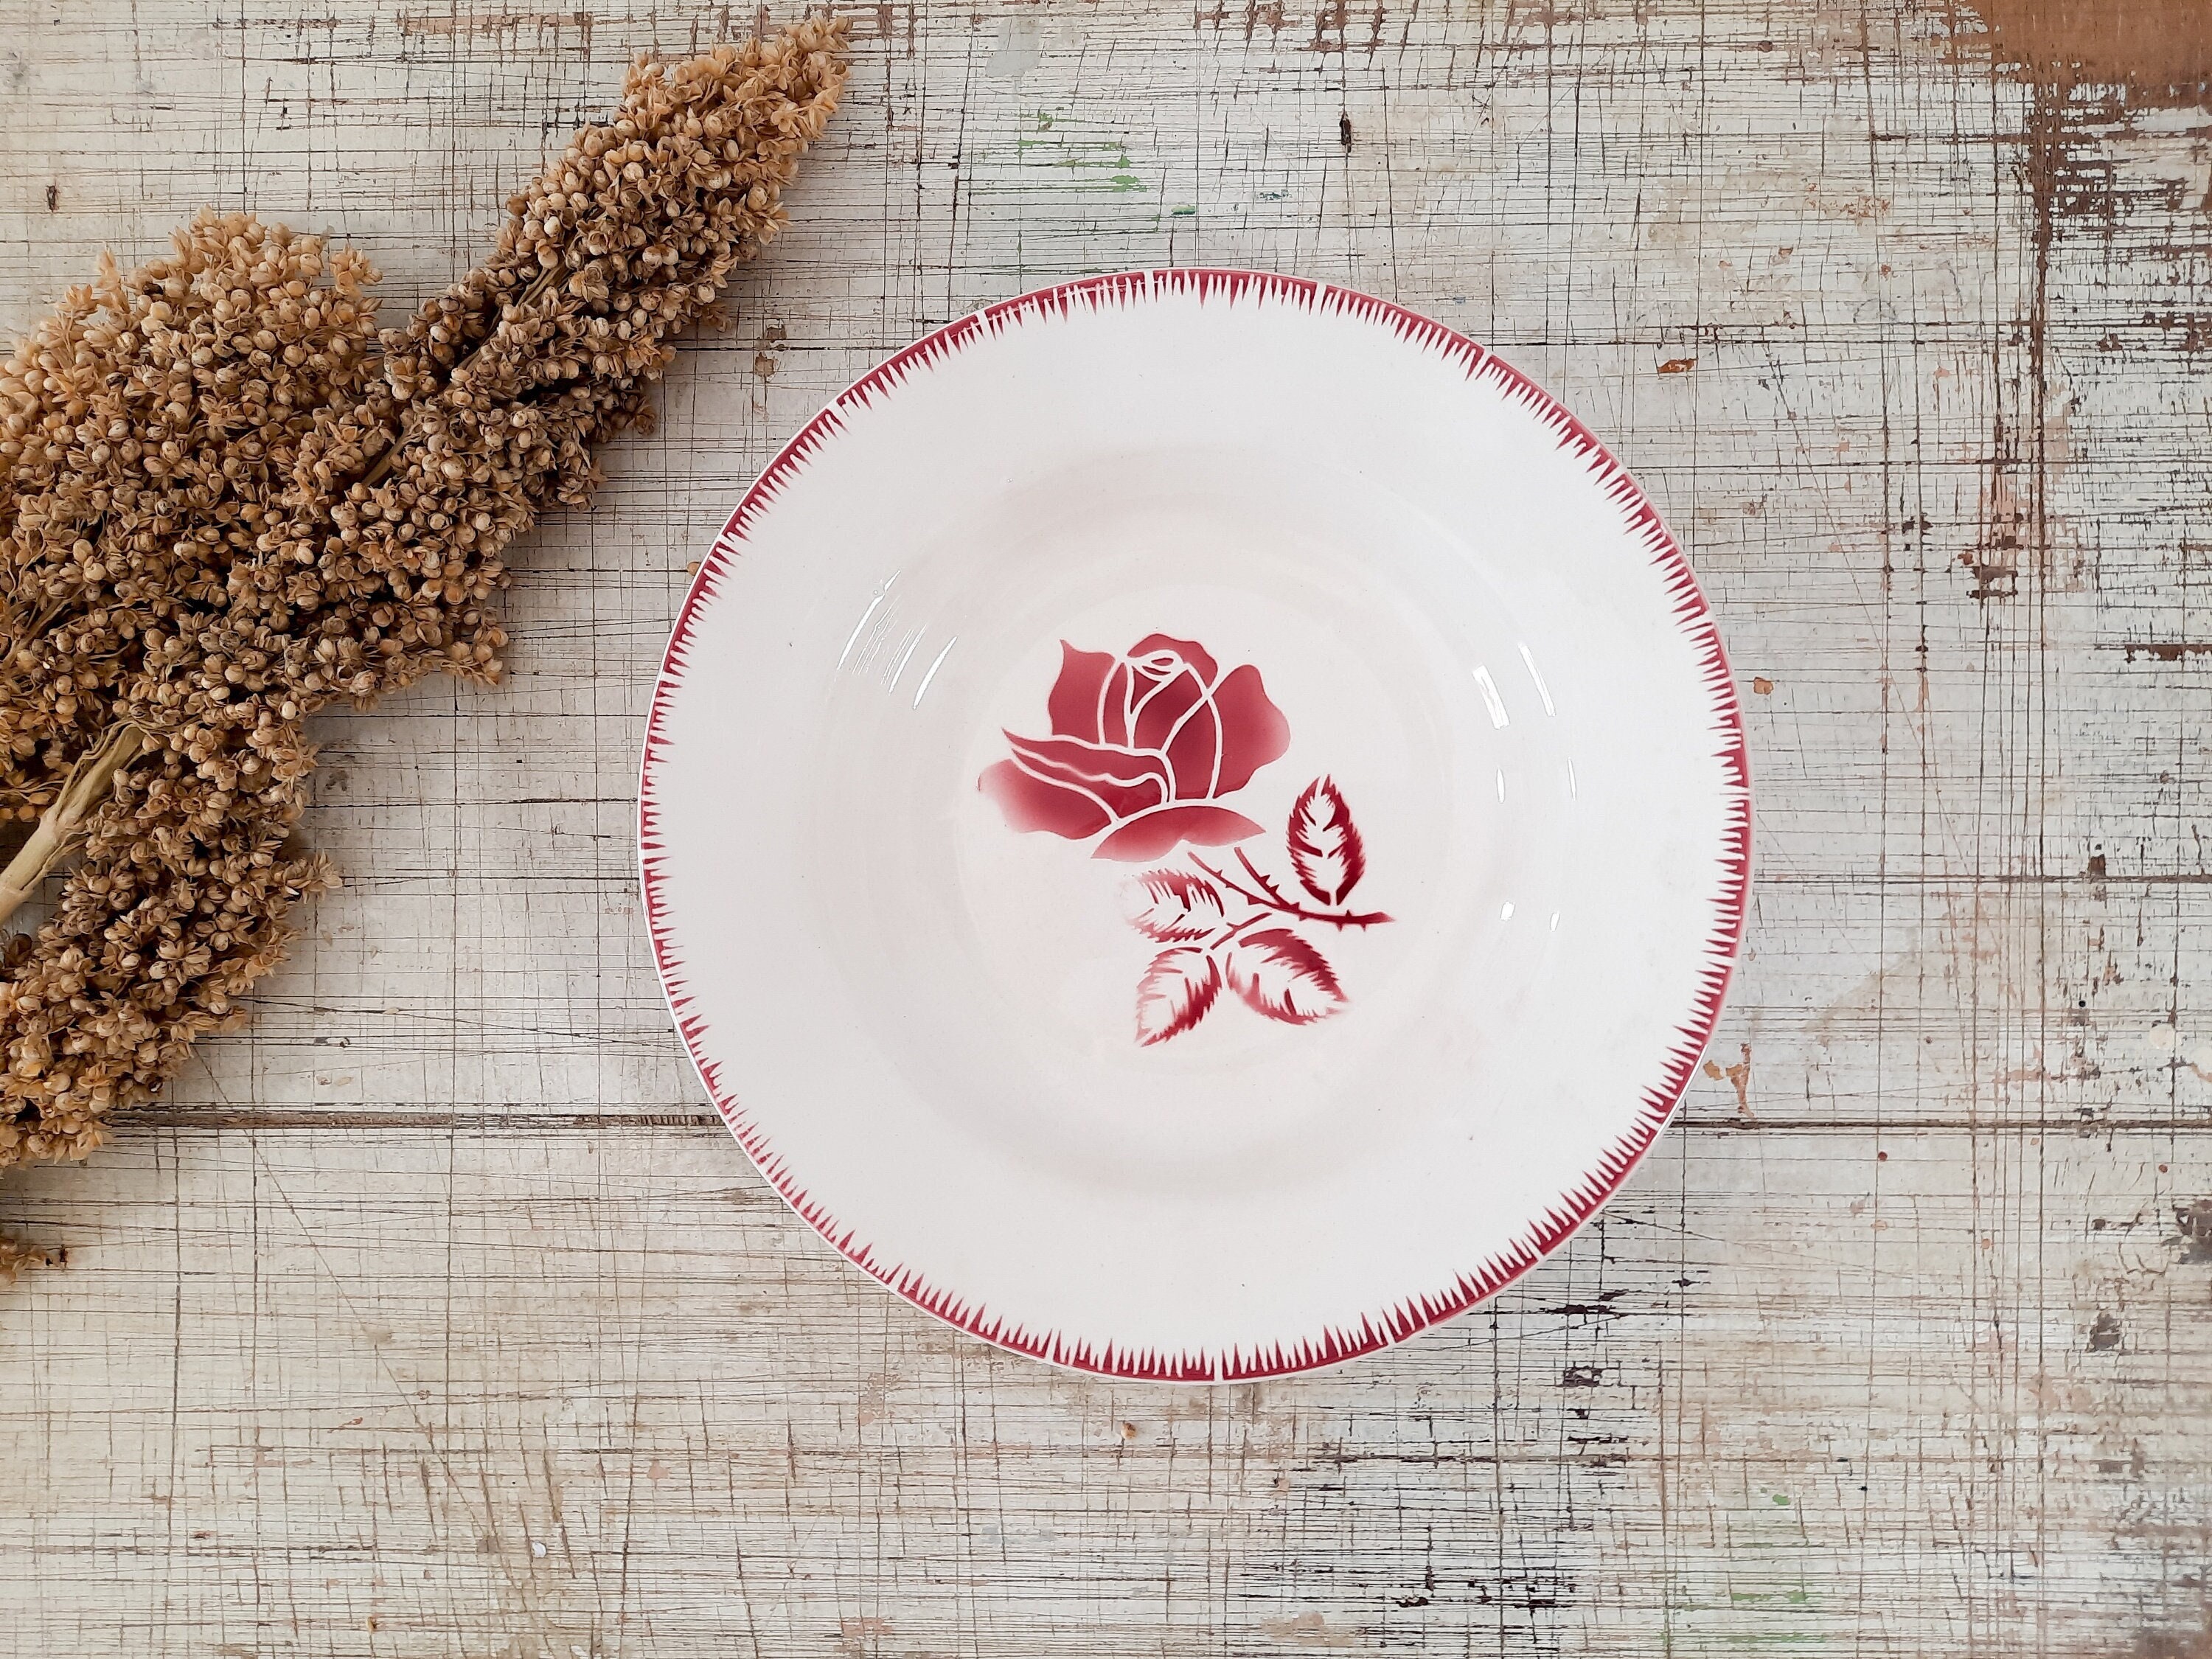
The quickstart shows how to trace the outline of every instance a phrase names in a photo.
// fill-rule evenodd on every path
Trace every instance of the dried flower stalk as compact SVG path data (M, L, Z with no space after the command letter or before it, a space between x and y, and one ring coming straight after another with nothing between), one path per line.
M70 842L88 814L108 799L117 771L143 751L146 735L137 726L125 722L112 727L99 746L79 757L61 788L58 798L40 818L32 835L0 874L0 920L5 920L30 896Z
M291 903L334 878L292 836L314 760L304 723L336 696L365 702L434 671L495 681L507 641L493 608L510 544L549 505L586 505L598 480L593 446L650 417L646 392L673 357L673 338L709 309L736 264L757 253L784 224L780 193L834 109L846 77L842 21L812 18L775 39L631 72L615 118L582 131L528 190L513 198L495 255L396 331L375 332L373 270L356 255L243 218L202 215L168 257L124 278L109 261L26 342L0 375L0 812L39 823L0 881L3 917L64 849L82 847L50 921L0 956L0 1164L83 1155L112 1109L146 1100L171 1079L198 1036L240 1018L237 1000L284 951Z

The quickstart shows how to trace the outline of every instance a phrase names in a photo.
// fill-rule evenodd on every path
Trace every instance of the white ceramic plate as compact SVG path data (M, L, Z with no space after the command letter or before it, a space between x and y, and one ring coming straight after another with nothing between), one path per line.
M1740 939L1748 866L1749 802L1743 732L1721 644L1686 562L1640 490L1583 428L1520 374L1453 331L1372 297L1269 275L1180 270L1099 277L1020 297L932 333L845 392L767 468L704 558L670 643L649 717L639 807L646 905L665 990L708 1088L744 1149L803 1218L883 1284L966 1331L1054 1363L1121 1376L1218 1381L1309 1369L1394 1342L1494 1292L1563 1242L1653 1145L1711 1032Z

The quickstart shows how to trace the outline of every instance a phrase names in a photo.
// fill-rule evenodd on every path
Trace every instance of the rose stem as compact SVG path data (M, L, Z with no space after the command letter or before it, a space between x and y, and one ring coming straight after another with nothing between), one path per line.
M1273 898L1249 890L1192 853L1191 862L1202 872L1249 902L1295 918L1328 924L1339 927L1367 927L1395 921L1388 913L1333 914L1313 911L1283 899L1278 892ZM1251 865L1240 848L1237 856L1271 893L1273 887Z
M1289 902L1278 887L1250 860L1241 846L1233 849L1239 861L1261 889L1279 906Z
M1227 927L1218 934L1206 941L1206 949L1211 950L1232 941L1245 930L1266 920L1267 916L1262 914L1247 917L1244 921Z

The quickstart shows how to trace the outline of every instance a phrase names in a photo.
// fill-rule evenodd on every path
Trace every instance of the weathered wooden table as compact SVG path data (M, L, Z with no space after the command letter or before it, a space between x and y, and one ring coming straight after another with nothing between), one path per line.
M2212 118L2196 95L2208 8L2132 0L2077 76L2036 0L2002 0L1991 19L1894 0L1206 5L864 5L850 100L795 191L790 236L739 283L735 333L698 341L665 386L662 435L619 447L599 510L541 533L512 601L518 672L497 693L428 686L370 715L331 720L310 834L347 872L245 1036L210 1042L183 1088L91 1163L9 1181L0 1219L70 1255L0 1297L0 1650L27 1655L1157 1655L1431 1652L2212 1655ZM1492 1307L1333 1375L1215 1391L1086 1382L961 1339L863 1281L781 1208L707 1109L653 986L634 887L631 807L642 708L690 559L780 440L874 358L976 304L1075 272L1193 261L1273 267L1378 291L1475 334L1559 392L1637 471L1692 554L1742 675L1759 810L1752 940L1732 1008L1676 1130L1600 1222ZM614 91L635 51L684 52L756 27L750 13L653 0L598 9L11 0L0 3L0 311L20 330L106 246L135 261L204 201L341 234L380 263L394 314L477 257L508 189Z

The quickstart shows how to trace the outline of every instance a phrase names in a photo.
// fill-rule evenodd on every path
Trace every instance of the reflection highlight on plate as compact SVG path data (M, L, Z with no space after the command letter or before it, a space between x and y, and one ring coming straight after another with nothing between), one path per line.
M874 671L889 641L896 641L882 684L886 693L896 693L908 669L923 650L928 632L926 623L902 631L892 592L902 573L896 572L878 584L845 641L836 665L866 675ZM908 704L917 709L957 642L958 635L953 635L928 659Z

